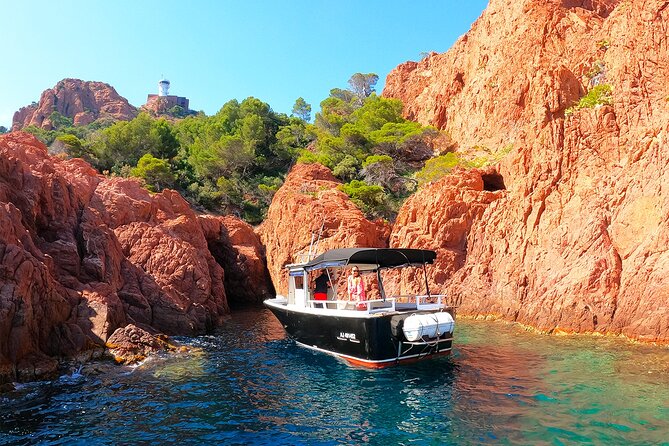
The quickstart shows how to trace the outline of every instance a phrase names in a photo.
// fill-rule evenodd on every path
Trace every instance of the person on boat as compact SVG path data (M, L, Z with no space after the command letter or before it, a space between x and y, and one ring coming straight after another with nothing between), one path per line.
M331 286L327 272L324 269L319 276L315 279L314 300L327 300L327 289Z
M364 281L362 278L358 267L354 266L348 278L348 294L349 300L362 301L366 300L366 294Z

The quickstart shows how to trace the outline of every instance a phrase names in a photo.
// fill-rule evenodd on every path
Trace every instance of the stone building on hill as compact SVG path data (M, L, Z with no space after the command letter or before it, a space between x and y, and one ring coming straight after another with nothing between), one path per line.
M169 80L163 78L158 82L159 90L158 94L149 94L147 97L147 101L143 108L148 110L156 114L170 114L175 115L184 114L188 114L189 110L189 102L188 98L173 95L169 95L169 90L170 84Z

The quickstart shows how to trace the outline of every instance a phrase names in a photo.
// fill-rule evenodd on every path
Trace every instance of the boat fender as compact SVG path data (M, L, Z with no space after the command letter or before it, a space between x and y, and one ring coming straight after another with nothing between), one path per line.
M435 339L440 337L446 333L451 333L454 328L454 318L447 312L438 312L440 313L418 314L413 314L404 320L402 331L407 340L411 342L428 339Z
M403 328L404 320L410 315L400 315L392 316L390 322L391 333L394 338L401 341L405 340L403 332Z

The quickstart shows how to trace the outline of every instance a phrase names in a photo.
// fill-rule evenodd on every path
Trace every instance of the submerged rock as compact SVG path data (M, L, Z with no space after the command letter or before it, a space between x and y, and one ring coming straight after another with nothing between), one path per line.
M106 346L109 350L110 354L117 363L129 365L142 361L148 356L155 353L178 349L178 347L170 343L166 335L158 334L152 334L145 330L132 324L130 324L122 328L117 329L107 341Z

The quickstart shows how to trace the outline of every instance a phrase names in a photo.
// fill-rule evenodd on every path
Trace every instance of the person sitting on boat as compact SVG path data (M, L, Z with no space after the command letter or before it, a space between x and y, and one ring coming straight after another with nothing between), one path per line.
M324 269L319 276L315 279L314 300L327 300L327 289L331 286L327 272Z
M349 300L362 301L366 300L366 294L364 281L362 278L358 267L354 266L352 269L351 274L348 278L348 292Z

